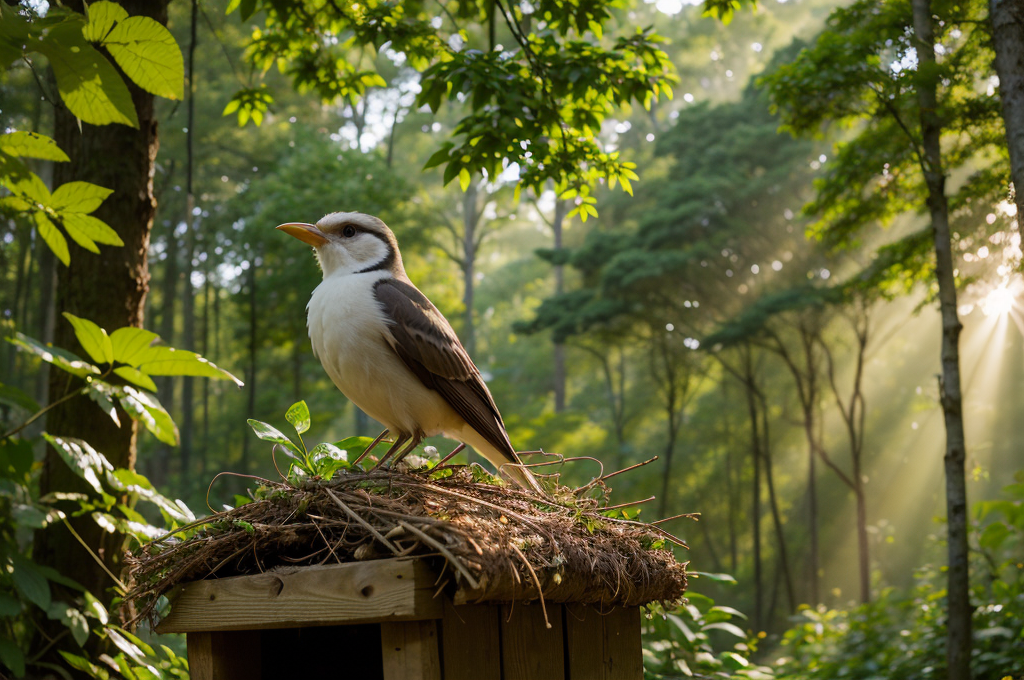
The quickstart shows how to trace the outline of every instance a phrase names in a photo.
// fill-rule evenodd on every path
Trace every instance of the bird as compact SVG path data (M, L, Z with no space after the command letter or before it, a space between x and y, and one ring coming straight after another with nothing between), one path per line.
M524 489L545 495L536 478L524 466L511 443L500 412L479 371L446 318L408 278L394 232L379 218L359 212L334 212L313 223L290 222L276 228L313 247L324 277L307 304L307 325L313 351L336 386L363 411L383 425L395 440L381 462L395 454L395 463L415 449L424 437L442 435L468 445Z

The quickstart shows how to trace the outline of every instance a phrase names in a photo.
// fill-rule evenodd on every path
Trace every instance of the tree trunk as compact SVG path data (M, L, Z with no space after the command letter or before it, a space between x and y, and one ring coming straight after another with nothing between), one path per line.
M554 409L557 414L565 411L566 401L566 382L565 347L563 343L556 342L554 346L553 361L553 377ZM555 254L559 254L563 246L563 226L570 202L556 199L552 226ZM564 292L564 265L556 264L554 268L556 296Z
M248 283L249 293L248 364L248 387L249 387L246 418L254 418L256 414L256 394L257 382L256 378L257 364L257 335L258 329L257 320L258 316L257 307L257 283L256 276L257 258L254 254L250 261ZM247 424L244 429L244 435L241 459L241 474L248 474L249 468L249 451L252 435Z
M464 289L463 294L464 314L462 334L462 342L467 352L472 358L475 354L474 296L475 288L475 272L476 242L478 222L477 203L478 189L475 182L470 182L463 196L463 212L464 228L462 249L463 253L463 261L462 265Z
M760 504L761 498L760 493L761 481L760 477L761 445L760 431L751 354L750 346L744 348L744 389L747 403L751 435L751 451L753 467L752 484L752 504L751 519L753 539L754 579L754 616L753 623L755 631L761 631L764 623L762 606L763 602L763 589L760 528L761 511Z
M969 599L968 532L965 474L965 440L963 424L958 342L961 328L957 310L957 295L952 254L947 200L940 142L942 127L938 114L937 89L938 70L935 66L933 23L930 0L912 0L913 18L919 61L917 90L923 145L923 171L928 192L927 203L932 225L942 325L940 395L946 430L945 464L948 543L948 588L947 659L949 680L970 680L972 610Z
M762 432L763 440L761 450L765 464L765 479L767 486L773 522L777 540L779 561L787 596L788 614L796 612L796 602L791 572L788 559L788 554L773 476L773 462L771 456L771 443L769 434L768 415L768 408L763 393L758 389L757 395L761 405Z
M195 119L194 110L195 100L194 58L197 31L197 0L192 0L188 70L188 109L186 147L187 164L186 169L186 210L185 221L187 228L185 256L183 312L183 342L186 350L195 351L195 291L192 280L197 239L195 227L195 205L193 185L194 171L194 155L193 151ZM180 432L180 465L181 481L187 492L194 474L191 468L195 425L194 418L194 377L185 376L182 382L182 426Z
M110 331L124 326L141 327L149 279L147 255L155 204L152 183L158 142L152 95L128 83L140 124L138 130L121 125L93 126L81 123L60 104L55 110L55 137L59 145L71 159L54 167L55 186L74 180L89 181L115 191L94 214L115 229L125 245L121 247L102 247L96 256L71 243L71 266L58 269L57 308L91 320ZM55 435L84 438L116 467L134 469L137 424L120 411L120 428L89 398L82 396L54 408L47 416L47 430ZM39 532L33 557L63 574L71 575L88 590L100 596L112 585L108 576L61 526ZM71 520L83 540L115 574L120 571L122 536L102 531L89 516ZM40 483L41 493L77 491L89 493L89 489L54 450L47 449ZM166 24L167 0L122 0L121 4L131 16L144 15ZM56 326L55 344L82 353L70 324L62 319ZM70 384L65 374L54 371L50 383L50 400L61 397L81 383ZM82 2L68 2L72 9L82 11Z
M40 242L36 247L41 248L39 275L40 282L39 331L37 339L45 344L55 341L56 312L57 260L50 249ZM48 403L50 388L49 382L51 378L49 370L45 369L39 372L36 387L36 400L39 405L43 406ZM84 257L94 257L91 253ZM71 251L84 253L86 251ZM111 200L112 196L106 200Z
M1024 220L1024 7L1019 0L989 0L996 71L999 78L999 88L1011 164L1011 177L1015 190L1018 225Z

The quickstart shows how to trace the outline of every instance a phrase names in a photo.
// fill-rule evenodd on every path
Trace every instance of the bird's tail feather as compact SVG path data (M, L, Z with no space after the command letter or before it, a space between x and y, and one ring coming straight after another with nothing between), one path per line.
M520 463L507 462L499 467L500 472L510 478L525 490L534 492L542 496L548 496L534 475Z
M509 444L507 452L497 448L474 432L470 432L464 440L492 464L496 467L499 473L511 479L525 490L534 492L544 497L548 495L534 475L526 468L522 464L518 456Z

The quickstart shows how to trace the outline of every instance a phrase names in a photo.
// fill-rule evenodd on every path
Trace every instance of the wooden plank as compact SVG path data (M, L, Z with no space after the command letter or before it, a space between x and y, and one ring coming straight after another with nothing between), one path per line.
M565 676L563 630L563 605L548 604L548 614L552 628L546 628L541 606L537 603L527 605L517 603L502 606L501 619L502 659L504 680L562 680Z
M643 676L640 619L639 608L614 608L603 612L591 606L569 605L566 610L566 624L569 680L642 680Z
M262 673L260 635L259 631L233 631L231 632L206 632L188 633L187 638L187 653L191 677L195 680L260 680Z
M383 660L384 680L442 680L439 653L439 644L436 621L412 621L386 622L381 624L381 647Z
M441 600L433 598L435 576L420 559L389 559L316 567L301 567L282 569L258 575L199 581L186 584L172 603L171 612L156 628L160 633L281 628L404 620L441 619L443 608Z
M501 680L500 637L500 605L455 605L446 597L441 631L443 676L446 680Z

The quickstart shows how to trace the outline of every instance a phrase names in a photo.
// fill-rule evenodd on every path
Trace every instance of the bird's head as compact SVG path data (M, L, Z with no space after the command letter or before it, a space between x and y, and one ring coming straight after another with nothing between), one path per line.
M297 223L282 224L276 228L314 247L325 278L334 275L344 275L377 271L390 271L394 273L403 271L402 262L396 238L387 225L376 217L356 212L337 212L326 215L315 224Z

